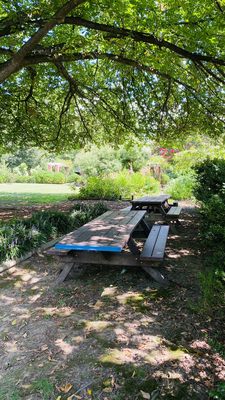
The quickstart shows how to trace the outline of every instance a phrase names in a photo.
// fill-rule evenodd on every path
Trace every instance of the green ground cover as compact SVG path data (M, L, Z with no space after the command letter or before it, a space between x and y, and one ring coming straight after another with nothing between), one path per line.
M69 194L73 193L69 184L35 184L9 183L7 184L0 184L0 205L29 205L46 203L50 203L67 200Z

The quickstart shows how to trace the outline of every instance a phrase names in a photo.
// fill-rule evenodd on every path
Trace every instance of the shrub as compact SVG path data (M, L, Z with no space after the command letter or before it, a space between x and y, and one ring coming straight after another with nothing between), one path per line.
M170 179L169 175L165 173L162 173L161 175L161 179L160 180L162 185L165 185L169 183Z
M210 398L211 399L220 400L224 400L225 398L225 382L223 381L219 381L218 383L217 381L215 388L213 389L209 392Z
M0 169L0 183L8 183L13 181L13 176L12 174L7 167L3 165Z
M78 225L82 225L86 223L90 220L93 219L107 211L108 209L105 204L101 203L94 204L96 205L91 206L84 204L78 204L74 206L72 211L71 214L71 219Z
M140 173L135 173L131 174L127 171L123 171L123 172L113 177L109 178L104 178L94 177L88 178L87 182L85 186L81 188L78 197L82 199L97 199L114 200L119 199L121 195L123 198L131 198L132 195L137 196L144 194L157 193L155 192L159 191L160 185L158 181L150 175L144 175Z
M90 150L88 151L83 150L78 153L75 158L74 166L79 168L82 172L84 174L89 177L94 176L104 175L108 174L112 172L117 172L122 169L122 165L120 161L117 157L117 152L110 145L106 145L99 148L96 146L92 146Z
M71 174L67 176L66 175L66 179L65 177L67 183L79 183L83 180L82 179L78 174L74 173L75 174Z
M200 229L203 246L211 251L207 251L208 257L206 260L206 264L208 267L207 271L200 275L200 283L202 295L200 301L201 308L205 311L216 314L224 312L222 310L225 305L224 292L224 270L225 264L224 257L225 235L225 192L224 188L225 182L225 160L214 159L212 160L207 160L198 165L195 169L197 175L196 178L197 183L194 192L197 199L201 201L201 222Z
M51 172L41 170L33 174L36 183L40 183L55 184L60 184L65 183L66 179L63 173L59 172Z
M33 183L35 182L35 178L33 176L25 175L14 175L13 178L13 182L20 183Z
M203 162L195 167L196 177L196 186L194 192L196 199L203 202L208 202L211 196L215 195L215 194L224 196L225 192L225 160L221 159L208 159Z
M136 196L140 196L146 194L150 194L158 192L160 188L160 184L159 183L155 178L150 175L144 175L138 172L132 174L127 171L123 171L115 177L115 182L118 186L120 190L120 193L123 198L131 198L132 195Z
M193 190L195 182L195 179L193 175L184 175L173 179L172 179L166 187L165 191L169 193L172 197L173 198L177 200L187 199L191 198L193 194Z
M201 293L201 297L199 303L201 310L210 313L219 313L220 309L223 314L222 306L225 306L224 289L224 271L210 267L205 271L200 273L199 278Z
M81 199L97 199L114 200L119 199L120 195L120 188L113 178L105 178L91 177L87 179L87 182L85 186L81 188L78 197Z

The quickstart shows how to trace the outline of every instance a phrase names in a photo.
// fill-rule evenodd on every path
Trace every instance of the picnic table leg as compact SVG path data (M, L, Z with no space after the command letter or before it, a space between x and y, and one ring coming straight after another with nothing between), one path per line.
M146 266L142 266L142 269L147 273L157 282L161 285L165 287L167 287L169 286L169 282L157 269L150 267Z
M64 267L58 276L55 282L56 285L58 285L66 280L67 277L76 278L77 278L83 273L86 268L84 265L82 265L78 264L73 261L72 262L68 262Z

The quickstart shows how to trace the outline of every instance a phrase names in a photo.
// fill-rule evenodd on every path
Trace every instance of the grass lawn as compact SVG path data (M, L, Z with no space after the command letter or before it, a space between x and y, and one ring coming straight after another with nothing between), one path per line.
M71 189L70 184L53 184L15 183L10 183L8 184L0 184L0 205L31 205L35 204L52 203L67 200L69 194L75 193Z

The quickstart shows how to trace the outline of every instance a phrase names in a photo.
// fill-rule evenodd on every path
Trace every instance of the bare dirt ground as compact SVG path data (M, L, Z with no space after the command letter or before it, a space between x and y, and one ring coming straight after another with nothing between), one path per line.
M172 281L169 289L162 289L140 270L98 266L90 267L79 279L68 281L56 288L54 284L60 267L57 261L52 257L41 254L35 256L0 277L0 350L1 354L0 377L0 400L78 399L83 400L175 399L180 400L193 399L206 400L210 398L208 394L217 381L225 379L225 361L213 349L209 340L215 330L222 335L223 327L214 320L201 314L198 306L199 290L197 277L202 268L202 257L199 250L198 227L198 220L195 209L192 204L185 203L181 219L182 225L175 233L170 232L165 263L165 275Z

